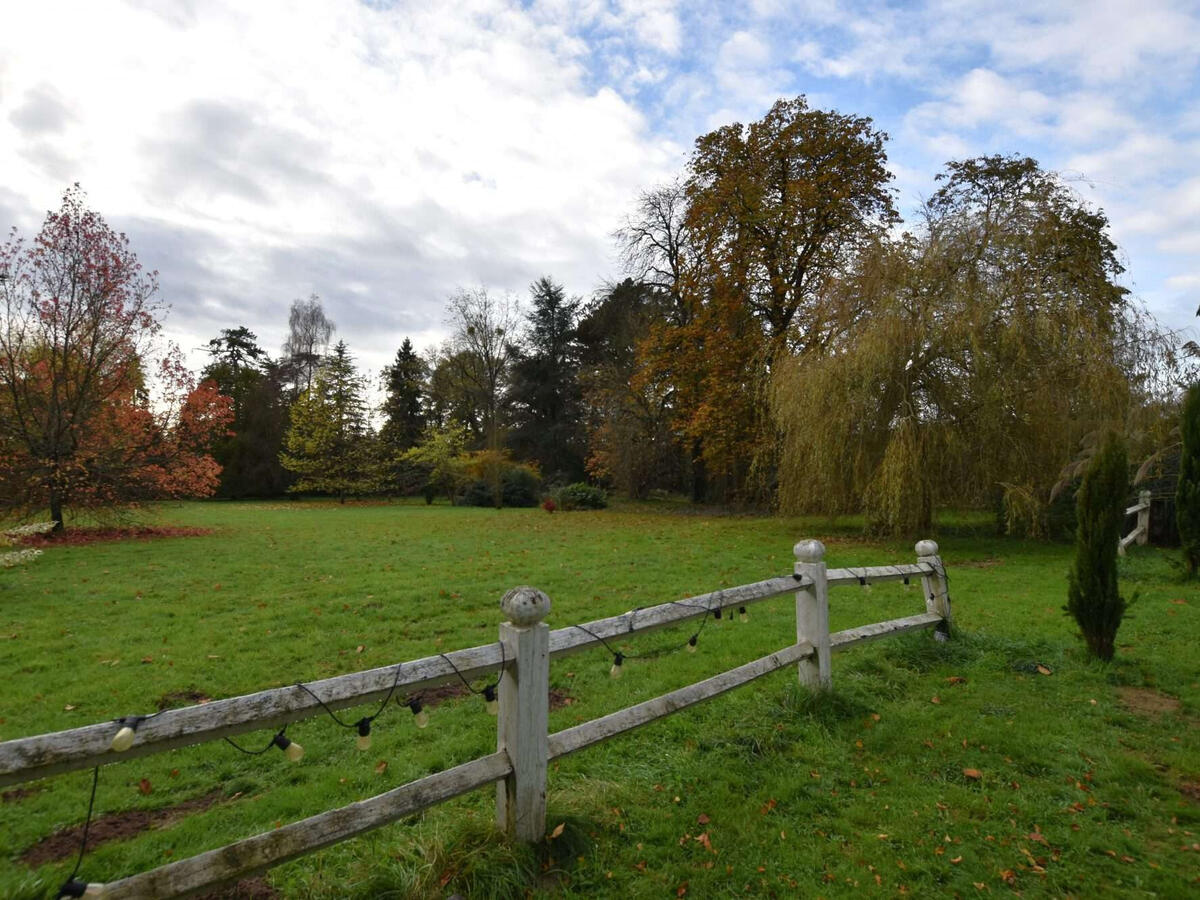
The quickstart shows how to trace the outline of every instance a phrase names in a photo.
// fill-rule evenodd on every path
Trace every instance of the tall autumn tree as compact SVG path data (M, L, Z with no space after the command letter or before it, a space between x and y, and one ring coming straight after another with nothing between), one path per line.
M4 306L0 336L0 503L18 509L48 508L56 529L63 528L64 510L70 507L106 508L157 497L206 496L216 487L219 467L206 451L214 436L225 428L230 416L229 402L209 381L195 387L177 352L164 351L157 341L162 307L156 302L157 274L143 271L125 235L114 232L99 214L89 209L79 185L65 192L60 210L49 213L33 243L27 246L15 230L0 250L0 297Z
M508 295L494 296L484 288L458 290L448 301L447 320L452 331L450 352L446 356L451 375L471 396L477 410L486 448L497 453L502 446L501 433L504 427L504 404L512 362L514 358L519 318L516 301Z
M804 96L777 102L759 122L727 125L697 139L682 190L669 188L643 196L638 215L620 232L627 258L667 290L674 301L672 315L652 329L641 349L645 378L670 381L675 390L678 425L693 442L693 452L723 496L766 499L773 476L775 436L765 387L771 368L788 356L828 347L853 322L856 305L845 308L846 295L830 289L870 243L897 220L889 191L883 133L874 129L870 119L810 108Z
M513 424L508 443L518 458L536 461L545 477L568 483L580 480L584 474L584 463L579 376L579 349L577 330L580 299L567 297L564 287L548 277L543 277L530 286L531 308L527 314L519 352L513 365L508 397L512 410Z
M280 458L284 467L296 475L298 480L288 489L294 492L310 491L332 495L344 502L346 496L367 493L374 489L372 439L366 416L365 387L344 341L340 341L316 372L311 386L291 406L290 425Z

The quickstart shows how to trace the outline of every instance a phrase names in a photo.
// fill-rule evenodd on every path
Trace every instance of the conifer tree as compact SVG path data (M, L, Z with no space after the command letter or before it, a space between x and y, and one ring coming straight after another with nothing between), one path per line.
M1182 445L1176 499L1176 518L1188 576L1193 578L1200 567L1200 385L1194 385L1187 390L1184 403L1181 426Z
M299 477L289 490L294 492L313 491L337 496L343 503L346 496L369 492L374 486L371 463L372 438L365 415L364 386L344 341L339 341L333 352L321 363L310 388L301 394L291 408L291 423L280 458L284 466Z
M1092 654L1105 662L1113 658L1115 637L1127 605L1119 593L1117 579L1117 553L1128 490L1128 463L1124 442L1117 434L1109 433L1083 477L1077 495L1077 519L1076 554L1069 576L1067 611L1074 617Z

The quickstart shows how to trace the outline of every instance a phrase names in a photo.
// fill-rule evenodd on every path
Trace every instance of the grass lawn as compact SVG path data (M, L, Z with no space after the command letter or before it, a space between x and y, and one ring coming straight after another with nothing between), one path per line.
M558 834L538 849L509 845L493 831L494 794L485 790L272 871L254 889L287 897L755 896L958 895L1184 897L1200 890L1200 589L1181 582L1167 552L1137 547L1121 565L1123 591L1137 596L1110 665L1090 661L1062 609L1071 547L1001 539L960 524L939 534L959 633L946 645L921 632L835 654L833 695L812 698L789 670L551 765L548 826ZM665 503L575 514L394 505L283 502L168 505L156 510L156 523L212 530L203 536L53 547L27 568L0 572L0 741L407 660L496 640L500 596L514 584L533 584L552 596L551 628L792 571L794 541L819 536L832 566L915 561L910 542L870 542L821 520L698 515ZM368 753L324 716L287 729L308 751L299 765L274 752L246 758L221 741L110 766L100 771L97 817L121 813L117 837L90 848L79 875L89 881L110 881L369 796L495 750L495 723L475 696L432 702L431 726L421 731L401 705L379 717ZM709 620L696 653L625 663L623 679L611 681L603 649L575 655L552 664L553 732L765 655L794 641L794 605L782 598L752 607L750 623ZM74 865L78 836L57 845L38 842L84 821L91 771L59 776L6 792L0 805L0 898L51 897ZM923 611L920 592L893 585L831 591L833 629ZM637 652L686 639L685 629L636 637L624 647ZM265 745L266 732L243 737L246 746Z

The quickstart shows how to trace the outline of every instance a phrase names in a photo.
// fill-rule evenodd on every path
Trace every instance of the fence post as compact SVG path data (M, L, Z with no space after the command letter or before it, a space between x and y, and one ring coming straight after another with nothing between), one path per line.
M794 571L797 576L803 576L810 580L809 585L796 592L796 622L797 642L807 641L814 647L814 654L798 662L798 673L801 684L819 690L832 688L828 604L828 589L826 577L825 548L819 540L805 540L794 545L795 564Z
M930 576L922 576L922 586L927 612L935 613L941 616L943 621L936 626L935 634L938 641L948 640L952 621L951 608L945 569L938 552L939 548L934 540L921 540L916 543L915 548L918 562L933 566L934 574Z
M1135 542L1139 545L1146 545L1148 541L1149 524L1150 520L1151 492L1148 490L1144 490L1139 493L1139 504L1140 508L1137 515L1137 523L1138 535Z
M507 661L498 689L499 711L497 749L508 753L513 772L497 785L497 824L510 838L525 842L539 842L545 835L549 686L549 627L541 620L550 612L551 600L544 592L522 585L507 592L501 600L501 610L509 620L500 625L499 633Z

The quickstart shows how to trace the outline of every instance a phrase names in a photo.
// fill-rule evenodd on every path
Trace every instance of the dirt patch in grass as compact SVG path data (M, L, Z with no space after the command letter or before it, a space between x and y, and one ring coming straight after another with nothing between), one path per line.
M132 810L103 816L93 821L88 833L88 848L92 849L104 843L131 838L146 830L171 824L188 815L204 811L223 799L223 792L216 790L172 806L149 810ZM32 867L68 859L78 854L83 831L83 824L62 829L42 839L26 850L20 857L23 862Z
M32 788L17 788L0 793L0 801L6 804L19 802L27 797L35 795L43 789L37 786Z
M201 691L194 689L167 692L157 700L157 708L159 711L185 706L208 703L211 698Z
M430 688L423 689L417 694L423 707L434 708L445 701L468 696L470 692L461 682L452 682Z
M1129 710L1137 714L1154 718L1164 713L1174 713L1180 709L1180 701L1172 696L1150 688L1138 687L1120 687L1117 691L1121 703Z
M549 691L549 709L554 710L572 705L576 702L575 698L571 696L564 690L557 688L551 688Z
M1200 780L1194 779L1182 779L1178 786L1180 792L1186 800L1195 805L1200 805Z
M70 528L59 534L42 534L26 536L19 541L20 545L33 547L74 546L94 543L130 540L151 540L164 538L205 536L214 533L211 529L191 527L159 526L131 526L127 527L93 528Z

